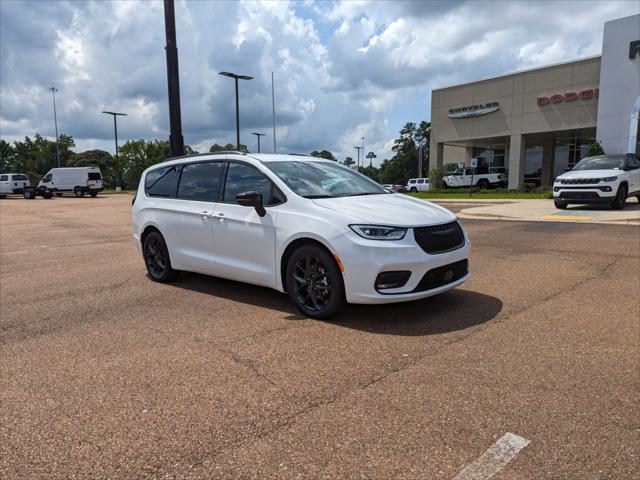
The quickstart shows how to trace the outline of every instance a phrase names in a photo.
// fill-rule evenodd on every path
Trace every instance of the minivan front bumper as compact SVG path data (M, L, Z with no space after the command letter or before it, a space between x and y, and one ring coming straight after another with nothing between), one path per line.
M464 271L460 269L461 262L468 261L471 245L466 234L464 244L456 250L438 254L426 254L413 239L413 233L410 228L402 241L381 241L361 239L354 234L348 236L352 245L347 249L350 253L341 248L338 254L345 268L343 275L346 298L349 303L362 304L381 304L402 302L416 300L436 295L459 286L469 278L468 262L464 266ZM409 279L402 287L377 290L375 284L379 274L385 272L401 272L410 271ZM442 274L444 278L424 278L428 271L438 276Z

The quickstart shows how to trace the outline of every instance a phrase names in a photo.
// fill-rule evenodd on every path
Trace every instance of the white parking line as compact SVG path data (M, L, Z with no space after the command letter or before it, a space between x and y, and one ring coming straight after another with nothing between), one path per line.
M517 454L517 453L528 445L530 441L518 435L508 432L491 446L487 451L474 462L463 469L453 480L485 480L491 478L512 460Z

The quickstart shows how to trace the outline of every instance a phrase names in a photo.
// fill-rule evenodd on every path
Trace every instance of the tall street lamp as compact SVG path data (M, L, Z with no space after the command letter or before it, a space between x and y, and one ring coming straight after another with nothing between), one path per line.
M219 72L220 75L227 76L235 79L235 89L236 111L236 124L237 150L240 151L240 138L239 115L239 105L238 82L239 79L244 80L250 80L255 78L247 75L240 75L235 73L223 71L224 72Z
M359 173L360 169L360 151L361 151L363 147L357 146L353 147L357 150L357 167L356 169Z
M55 99L55 94L58 90L58 89L54 87L50 87L50 91L52 92L53 102L54 120L56 140L56 151L57 165L59 169L60 167L59 143L58 135L57 120L56 104Z
M259 153L261 152L260 143L260 138L261 136L265 136L266 134L259 133L253 132L251 133L257 137L258 154Z
M119 161L118 156L118 148L117 125L117 116L127 116L127 114L123 113L108 111L102 111L102 113L112 115L114 123L115 148L116 177L116 191L121 191L121 174Z

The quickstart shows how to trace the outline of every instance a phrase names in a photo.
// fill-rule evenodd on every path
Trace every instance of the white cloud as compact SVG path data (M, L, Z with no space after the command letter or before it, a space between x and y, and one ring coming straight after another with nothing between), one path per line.
M176 7L184 140L204 151L212 143L234 142L235 117L233 82L217 73L227 69L255 76L255 80L240 84L242 139L251 149L254 140L249 132L259 130L271 136L271 71L275 72L279 147L282 152L328 149L341 156L354 156L353 147L362 135L367 138L367 148L377 152L379 162L389 155L394 137L405 122L429 119L430 88L591 55L600 52L603 21L639 12L637 1L588 2L579 10L574 2L525 2L435 1L260 2L178 1ZM110 108L130 114L118 124L121 138L167 138L168 132L164 30L162 2L108 1L72 2L38 1L0 2L0 133L5 140L38 133L53 136L50 85L58 86L59 130L74 137L79 148L112 148L112 122L99 111ZM270 146L273 139L266 137L263 145Z

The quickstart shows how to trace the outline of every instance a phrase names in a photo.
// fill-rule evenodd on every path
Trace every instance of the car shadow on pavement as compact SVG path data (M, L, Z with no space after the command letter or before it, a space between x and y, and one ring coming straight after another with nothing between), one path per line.
M348 305L342 313L331 319L317 321L376 334L411 336L433 335L462 330L490 321L502 311L503 303L499 298L477 292L460 289L455 289L448 292L421 300L403 303L379 305ZM286 320L296 321L307 319L292 304L287 295L265 287L261 287L209 276L184 272L172 286L227 299L234 301L286 313Z

